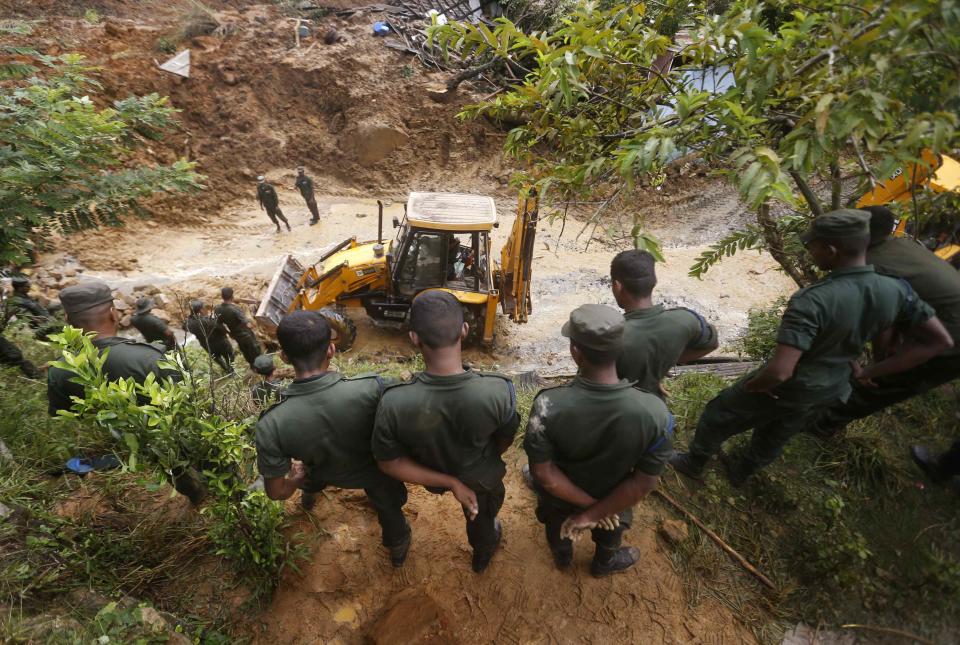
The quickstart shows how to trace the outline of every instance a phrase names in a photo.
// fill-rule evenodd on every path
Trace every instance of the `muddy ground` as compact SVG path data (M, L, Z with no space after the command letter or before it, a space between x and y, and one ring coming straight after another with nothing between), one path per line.
M154 200L154 219L56 239L36 271L39 292L52 297L60 287L87 275L102 277L116 288L127 309L135 294L152 292L164 298L166 315L176 322L182 300L199 296L214 303L221 286L230 285L253 307L284 253L310 263L328 245L354 235L363 240L376 237L376 198L388 200L387 224L410 190L452 190L495 195L502 220L494 238L495 253L509 232L515 198L506 185L512 168L500 155L503 133L484 123L463 124L454 119L459 106L432 103L422 89L439 78L367 34L375 14L320 20L314 30L339 29L344 42L293 47L291 21L273 6L239 2L212 3L222 24L235 25L226 37L208 35L185 41L195 56L194 77L184 82L155 70L156 42L178 30L193 3L148 1L94 3L105 19L94 26L77 17L77 3L34 3L0 3L6 15L25 12L39 20L35 45L49 53L83 51L98 65L107 98L154 91L166 94L181 112L182 129L143 152L146 160L168 162L183 154L196 161L210 188L196 197ZM409 642L744 642L753 638L731 610L708 599L692 608L654 530L660 510L645 503L627 540L642 547L644 562L627 574L598 582L587 575L588 546L579 546L574 573L555 572L533 512L533 499L516 474L523 457L513 450L504 511L505 547L484 575L473 575L459 509L453 500L413 489L407 511L415 536L409 563L400 571L391 570L380 547L376 518L360 493L332 490L309 518L297 518L298 527L318 540L314 557L298 573L288 572L272 603L259 616L237 615L258 642L404 643ZM715 180L698 176L672 177L660 191L639 192L630 207L665 244L666 263L659 268L659 297L665 304L695 308L718 326L723 344L742 333L748 308L766 304L792 287L767 256L749 252L729 258L700 281L685 275L694 258L712 242L750 219L733 192ZM616 245L578 236L583 224L572 215L570 221L546 220L539 226L533 278L533 312L526 326L501 320L492 352L472 351L469 359L503 369L563 373L573 370L559 328L571 309L586 302L612 303L607 270ZM373 360L411 352L403 332L379 329L358 312L359 339L351 354ZM263 172L277 187L293 231L277 234L256 203L254 177ZM322 224L308 227L309 212L292 186L295 166L302 163L317 184ZM466 91L464 101L483 95Z

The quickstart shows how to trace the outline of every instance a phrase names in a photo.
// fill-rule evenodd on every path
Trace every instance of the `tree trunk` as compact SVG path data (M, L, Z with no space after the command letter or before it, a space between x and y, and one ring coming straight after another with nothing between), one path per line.
M765 244L766 249L774 259L800 288L807 286L816 280L816 275L811 275L811 271L800 269L784 249L783 240L774 220L770 214L770 208L768 203L763 203L757 211L757 219Z

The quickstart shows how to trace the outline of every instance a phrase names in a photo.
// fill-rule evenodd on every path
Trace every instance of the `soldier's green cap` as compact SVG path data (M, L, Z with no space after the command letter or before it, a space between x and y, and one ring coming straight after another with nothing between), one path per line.
M800 234L800 239L804 245L816 239L820 238L835 239L844 239L862 237L868 237L870 233L870 213L861 210L851 209L842 209L829 212L814 219L808 230Z
M113 296L109 285L100 280L87 280L78 284L64 288L60 291L59 298L66 316L73 315L113 301Z
M29 277L23 274L15 274L11 279L11 284L14 286L22 286L29 285L30 281Z
M571 312L569 319L562 327L561 332L563 336L571 339L581 346L601 352L615 351L621 348L625 321L623 315L617 310L607 305L593 304L587 304L579 307Z
M136 314L145 313L151 310L155 306L155 302L153 298L149 297L142 297L136 301Z
M253 371L262 375L268 375L275 370L274 360L272 355L262 354L255 358L252 365Z

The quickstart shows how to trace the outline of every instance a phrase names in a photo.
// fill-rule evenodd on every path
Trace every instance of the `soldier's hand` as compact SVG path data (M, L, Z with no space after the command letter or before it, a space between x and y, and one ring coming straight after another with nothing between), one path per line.
M291 469L287 477L298 485L304 481L306 477L306 470L305 466L301 461L293 460Z
M478 514L478 502L475 492L461 482L457 482L451 489L456 499L463 507L466 510L469 520L474 520Z
M560 536L563 539L577 540L587 531L598 527L598 523L586 518L581 514L568 517L563 523L561 527Z
M614 531L620 526L620 522L619 515L613 514L604 518L597 524L597 528L604 530L610 531Z
M860 384L866 387L870 387L875 388L879 386L866 374L861 364L856 359L850 362L853 378Z

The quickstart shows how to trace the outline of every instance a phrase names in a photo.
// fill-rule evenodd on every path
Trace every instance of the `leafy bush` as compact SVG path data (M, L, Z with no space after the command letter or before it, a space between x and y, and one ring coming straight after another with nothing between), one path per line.
M253 447L246 423L224 418L211 411L213 401L210 390L193 375L183 353L170 354L160 368L180 374L181 382L166 378L159 380L150 374L141 385L131 378L109 381L102 371L109 349L101 355L93 345L90 336L68 325L62 334L50 337L62 350L62 359L52 365L75 372L74 382L84 385L85 398L75 397L70 411L60 411L61 417L93 421L95 426L113 438L116 452L128 470L159 469L165 476L175 480L198 470L213 501L202 511L212 519L209 535L219 553L231 559L242 572L250 574L261 591L271 586L292 552L283 537L284 515L280 505L267 499L263 492L246 490L252 475Z
M766 361L771 357L776 347L776 336L782 316L787 304L786 298L781 297L768 307L751 309L748 313L748 323L746 333L734 343L738 353L756 361Z

